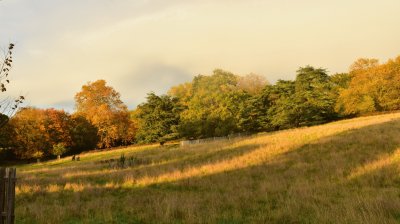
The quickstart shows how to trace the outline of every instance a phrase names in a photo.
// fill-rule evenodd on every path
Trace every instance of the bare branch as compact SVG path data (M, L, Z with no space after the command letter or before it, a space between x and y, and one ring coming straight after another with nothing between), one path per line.
M10 82L9 78L8 77L10 69L11 71L13 60L12 53L15 45L11 42L5 52L4 56L0 61L0 92L6 92L7 90L7 86ZM9 97L5 97L4 99L0 100L0 113L8 117L8 119L2 119L0 122L0 127L4 126L6 124L10 117L14 115L17 110L21 103L22 104L25 99L22 95L18 97L13 99Z

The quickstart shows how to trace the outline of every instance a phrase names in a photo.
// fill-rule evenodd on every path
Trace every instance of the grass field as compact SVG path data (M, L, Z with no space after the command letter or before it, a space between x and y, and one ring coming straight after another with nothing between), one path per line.
M289 130L255 136L233 141L224 141L182 148L177 145L131 147L127 148L81 155L81 161L72 162L70 158L39 164L26 165L18 167L18 177L16 213L16 223L202 223L400 223L400 113L351 119L313 127ZM133 164L124 168L114 167L115 163L104 160L118 159L122 153L128 158L134 158Z

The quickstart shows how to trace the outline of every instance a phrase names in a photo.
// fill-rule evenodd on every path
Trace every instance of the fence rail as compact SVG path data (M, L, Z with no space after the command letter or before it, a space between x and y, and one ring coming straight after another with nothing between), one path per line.
M0 168L0 224L14 224L14 219L15 219L14 215L15 199L15 193L16 173L16 169L14 168Z
M185 146L206 143L219 141L226 140L232 140L237 139L243 137L249 136L249 134L247 133L238 133L236 134L232 134L227 136L219 137L214 137L202 139L190 140L185 140L180 142L181 147L182 146Z

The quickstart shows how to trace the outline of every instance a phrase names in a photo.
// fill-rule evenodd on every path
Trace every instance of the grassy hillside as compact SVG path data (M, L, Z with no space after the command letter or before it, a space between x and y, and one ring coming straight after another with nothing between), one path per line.
M234 141L219 142L182 148L176 145L132 147L105 152L82 154L80 162L72 162L70 158L59 161L22 166L18 170L18 177L16 217L17 223L400 223L400 113L392 114L358 118L307 128L296 129L261 135ZM113 158L118 159L123 152L127 159L132 157L131 166L122 169L115 167L116 162L104 161Z

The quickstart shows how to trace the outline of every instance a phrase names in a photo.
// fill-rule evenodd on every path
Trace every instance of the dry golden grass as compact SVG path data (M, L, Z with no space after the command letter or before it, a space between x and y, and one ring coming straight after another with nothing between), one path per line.
M16 211L17 223L396 223L400 221L400 113L358 118L313 127L289 130L259 135L244 139L218 142L182 148L176 145L132 147L104 152L89 153L81 156L81 162L72 162L69 157L59 161L22 166L18 168L17 204ZM126 157L133 156L143 162L123 169L117 169L98 161L114 158L118 159L123 152Z

